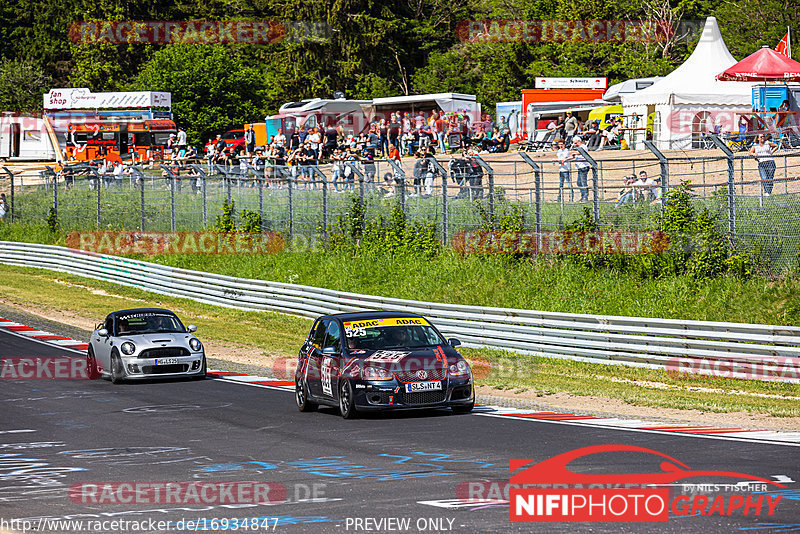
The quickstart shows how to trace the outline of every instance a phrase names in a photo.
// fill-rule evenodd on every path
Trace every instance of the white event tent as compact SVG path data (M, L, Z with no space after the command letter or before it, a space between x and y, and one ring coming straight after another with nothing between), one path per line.
M729 52L723 40L715 17L708 17L700 39L693 53L682 65L646 89L622 97L625 115L637 114L642 118L637 127L644 127L646 117L654 113L654 142L657 147L663 149L691 148L693 139L697 143L701 133L713 132L717 125L722 132L735 131L739 113L751 111L752 98L751 91L752 83L717 81L715 76L735 64L736 60ZM644 136L637 136L637 149L642 149Z

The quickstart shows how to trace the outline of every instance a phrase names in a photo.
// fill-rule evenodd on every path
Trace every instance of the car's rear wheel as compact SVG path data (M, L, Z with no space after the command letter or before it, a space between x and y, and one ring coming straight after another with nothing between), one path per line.
M464 414L472 412L474 408L474 401L466 405L451 406L453 413L458 414Z
M86 365L87 365L86 371L88 379L93 380L99 378L100 374L99 370L98 370L96 358L93 350L90 345L87 351Z
M340 413L343 418L348 419L352 419L356 417L357 413L355 405L355 401L351 384L350 384L349 380L342 380L340 388L339 403Z
M124 381L125 375L122 361L119 355L115 351L111 356L111 380L113 384L120 384Z
M296 400L297 406L299 411L304 412L308 412L316 410L317 405L308 399L307 391L304 384L301 379L296 382Z

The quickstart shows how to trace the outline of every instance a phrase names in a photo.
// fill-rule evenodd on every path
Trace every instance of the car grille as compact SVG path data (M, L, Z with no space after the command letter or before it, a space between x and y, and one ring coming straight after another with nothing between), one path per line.
M173 364L169 365L147 366L142 366L141 370L143 374L149 374L153 375L158 374L184 373L188 371L189 365L187 364Z
M427 371L427 375L424 379L417 376L417 371L398 371L394 373L397 379L401 382L413 382L426 381L445 380L446 370L442 368L443 369L423 369Z
M163 347L159 348L155 348L142 350L138 358L157 358L172 357L189 356L190 354L189 350L184 347Z
M404 393L403 400L406 405L418 404L426 404L444 402L446 395L446 390L439 390L437 391L428 391L409 393Z

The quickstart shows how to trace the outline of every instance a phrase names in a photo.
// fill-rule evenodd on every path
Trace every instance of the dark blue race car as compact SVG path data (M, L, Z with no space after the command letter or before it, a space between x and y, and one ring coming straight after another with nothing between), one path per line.
M473 377L470 366L455 348L460 342L453 338L446 340L439 331L422 316L409 313L379 312L363 312L322 316L315 321L300 351L295 377L297 405L300 411L310 411L321 405L338 406L343 418L353 418L358 411L447 407L458 413L469 413L474 407Z

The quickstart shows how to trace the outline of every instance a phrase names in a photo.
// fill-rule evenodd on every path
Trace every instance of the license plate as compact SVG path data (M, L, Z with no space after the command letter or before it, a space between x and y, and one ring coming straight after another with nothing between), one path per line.
M416 392L425 391L440 390L442 389L442 385L441 381L437 381L433 382L422 382L406 383L406 392Z
M176 358L163 358L159 359L155 359L155 365L167 365L178 364L178 359Z

